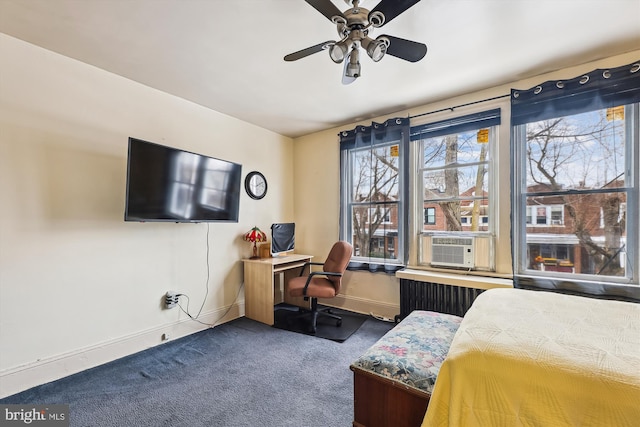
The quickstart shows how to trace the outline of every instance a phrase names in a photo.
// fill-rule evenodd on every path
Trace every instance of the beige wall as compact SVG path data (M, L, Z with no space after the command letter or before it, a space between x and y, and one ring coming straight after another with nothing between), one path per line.
M252 170L261 170L270 182L267 196L261 201L252 200L242 191L239 223L213 223L209 224L210 268L209 291L200 320L214 322L230 309L225 321L243 315L242 268L240 259L250 255L250 245L240 237L255 224L266 230L273 221L293 220L293 140L287 138L85 64L0 34L0 397L160 343L163 332L176 337L204 328L176 309L162 310L161 299L165 292L171 289L190 296L190 311L196 314L206 294L206 224L140 223L123 222L128 136L132 136L243 164L243 175Z
M439 102L359 122L296 138L294 147L294 174L295 178L294 199L295 218L303 231L295 243L300 250L321 258L325 256L332 243L339 237L339 131L352 129L358 124L368 125L372 121L381 122L391 117L414 116L509 94L511 88L526 89L548 80L568 79L597 68L615 67L639 61L640 51L630 53L562 70L525 80L514 79L513 83L476 92ZM496 266L497 276L508 277L511 271L510 214L510 152L509 148L510 132L509 98L501 99L456 109L452 112L433 113L413 120L414 124L423 123L494 108L502 108L502 122L498 137L499 149L497 153L499 168L492 195L498 199L499 217L496 229ZM334 301L324 302L366 313L370 312L390 318L399 313L399 281L394 277L382 273L352 272L347 275L341 297ZM413 241L410 251L410 264L414 269L416 265L416 245ZM460 284L458 278L452 278L456 283Z

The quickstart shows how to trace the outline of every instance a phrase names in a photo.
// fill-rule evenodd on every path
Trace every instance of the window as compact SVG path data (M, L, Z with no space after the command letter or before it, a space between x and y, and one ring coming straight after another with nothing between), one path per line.
M435 225L436 223L436 208L434 207L425 207L424 210L424 224L427 225ZM463 220L465 219L467 218L463 218Z
M423 245L418 245L419 249L426 247L427 251L418 255L420 264L429 265L428 250L432 236L445 233L454 233L479 236L491 240L493 225L491 219L493 211L491 192L492 185L492 152L495 142L500 116L500 109L455 118L449 120L411 127L411 139L417 151L417 199L422 201L416 208L424 212L425 221L421 233L423 237ZM492 253L485 253L485 257L492 258Z
M536 225L546 225L547 223L547 211L546 207L535 207L536 217Z
M562 205L558 206L551 206L550 210L551 212L551 225L563 225L564 209Z
M405 152L409 139L409 119L403 119L391 119L383 124L374 123L370 128L361 126L351 131L341 133L341 238L352 243L354 247L354 254L350 267L392 272L405 265L405 225L408 221L404 201L406 162Z
M553 287L562 287L561 282L583 284L586 289L597 281L600 288L603 283L617 284L638 283L638 121L639 117L637 99L630 103L623 103L635 89L627 87L625 81L631 74L626 66L624 70L598 70L570 81L545 83L529 92L514 91L512 98L513 141L515 154L514 169L514 271L526 284L553 283ZM616 94L616 87L625 87L622 95ZM597 82L589 88L591 78ZM632 85L638 85L637 77ZM640 99L640 87L636 91Z
M552 226L556 226L563 225L564 221L564 209L563 205L541 206L536 203L540 202L536 200L530 200L529 203L535 203L532 205L526 205L526 224L529 226L545 226L543 227ZM535 222L532 224L532 218L535 218Z
M520 134L524 147L520 152L524 173L519 190L521 202L531 207L535 225L526 227L525 240L529 256L521 267L525 270L539 270L536 259L539 254L529 246L542 240L549 245L558 245L571 238L574 242L570 249L575 266L571 273L593 276L628 277L625 265L631 267L630 263L620 262L620 258L627 256L628 224L636 223L635 219L627 218L624 208L631 192L637 191L626 171L638 170L631 153L635 133L629 123L637 112L636 106L630 105L625 109L627 113L614 120L607 119L607 109L603 109L528 123L520 127ZM563 225L565 214L567 218L566 228L551 230L547 226ZM536 205L553 201L554 205Z
M377 207L369 208L368 219L368 223L375 224L391 224L391 209L386 209L380 205L375 206Z

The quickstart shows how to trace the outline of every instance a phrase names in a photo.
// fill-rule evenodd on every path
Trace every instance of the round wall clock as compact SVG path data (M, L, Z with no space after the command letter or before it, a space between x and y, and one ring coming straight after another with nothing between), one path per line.
M247 194L253 199L257 200L262 199L266 195L267 189L267 183L266 179L262 173L256 171L248 172L244 183Z

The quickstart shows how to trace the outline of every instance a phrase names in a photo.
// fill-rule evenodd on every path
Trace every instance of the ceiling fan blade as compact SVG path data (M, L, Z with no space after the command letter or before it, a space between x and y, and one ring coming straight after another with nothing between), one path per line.
M378 38L386 37L390 42L385 53L410 62L416 62L422 59L427 54L427 47L425 44L388 35L383 35Z
M284 58L285 61L295 61L303 58L326 49L336 43L333 41L327 41L287 55Z
M341 11L329 0L304 0L309 4L326 17L333 22L332 19L333 16L338 16L346 19Z
M369 16L375 12L381 12L385 17L385 22L382 24L384 25L411 7L419 2L421 0L381 0L373 10L371 10Z

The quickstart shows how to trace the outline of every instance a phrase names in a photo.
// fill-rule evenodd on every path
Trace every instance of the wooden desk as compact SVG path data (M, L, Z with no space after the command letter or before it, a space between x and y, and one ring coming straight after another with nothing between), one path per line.
M244 267L245 301L245 317L270 325L274 325L274 305L283 302L306 308L310 308L310 303L301 297L291 297L287 295L286 284L290 278L298 276L306 261L311 261L312 255L291 254L290 255L271 258L249 259L243 259Z

